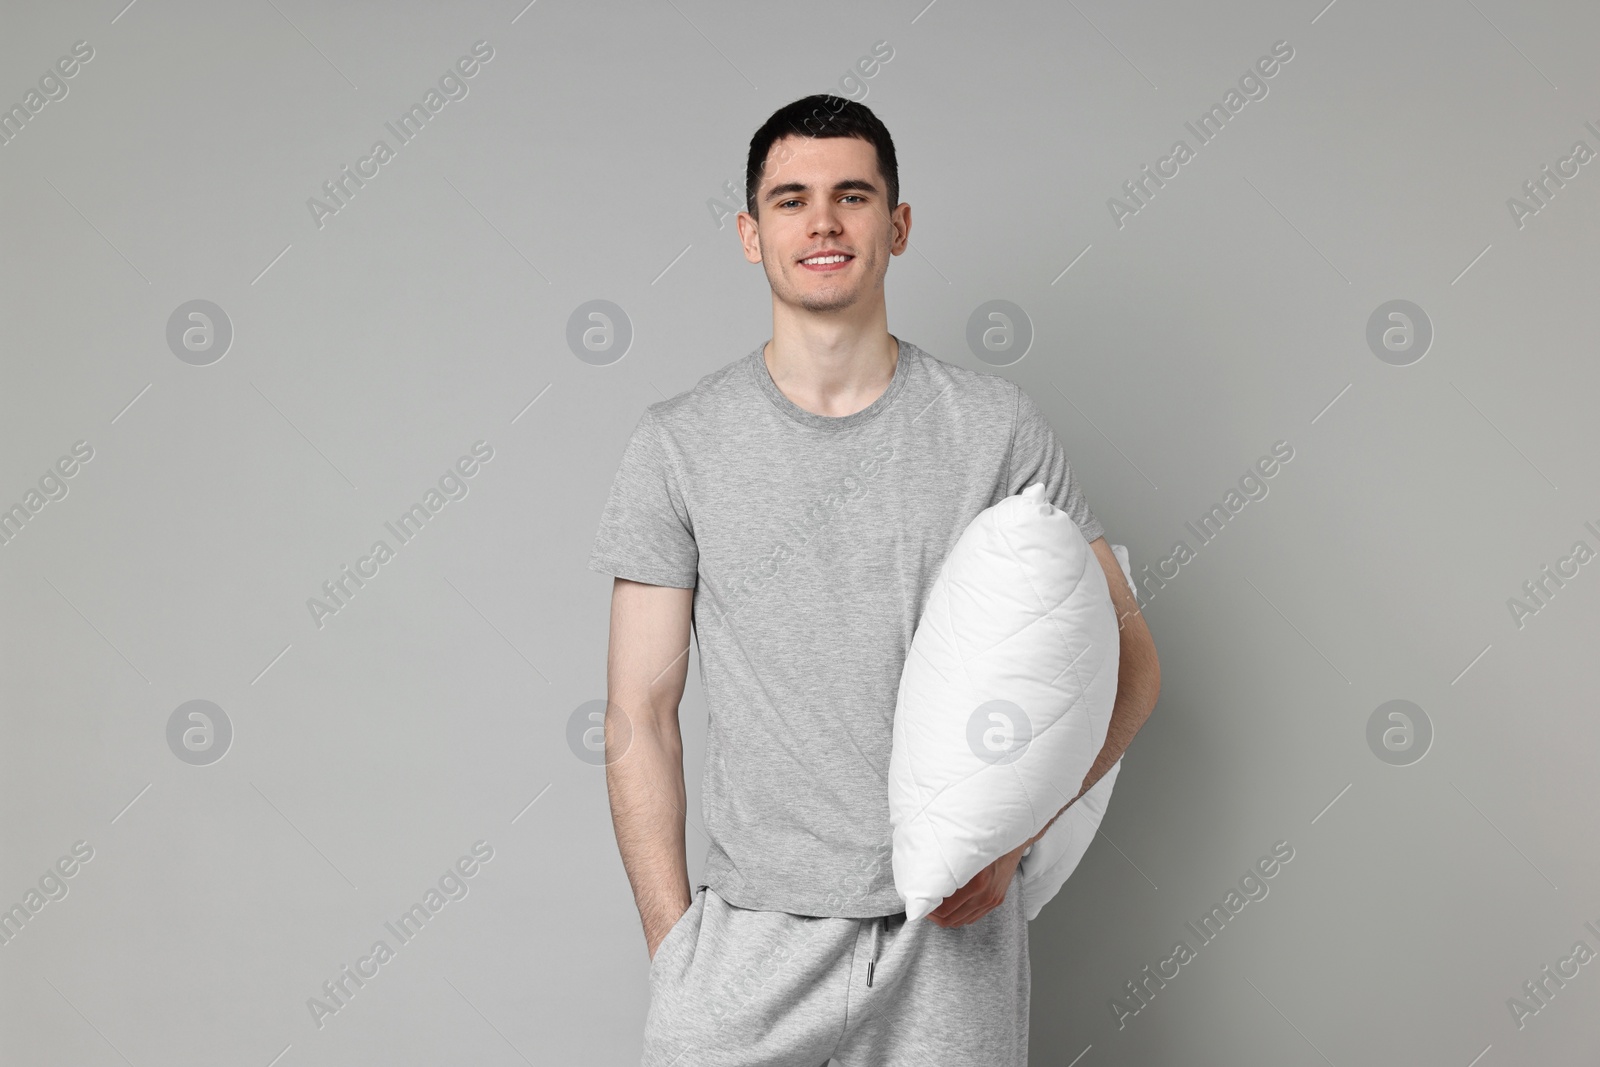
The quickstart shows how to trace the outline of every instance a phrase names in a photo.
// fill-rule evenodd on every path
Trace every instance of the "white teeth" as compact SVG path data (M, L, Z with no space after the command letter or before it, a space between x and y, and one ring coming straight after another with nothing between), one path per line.
M822 265L845 261L848 257L841 255L832 255L830 256L816 257L802 261L808 264Z

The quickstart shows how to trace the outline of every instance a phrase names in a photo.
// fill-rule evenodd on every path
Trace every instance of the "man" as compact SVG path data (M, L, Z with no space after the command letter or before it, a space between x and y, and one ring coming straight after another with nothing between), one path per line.
M608 667L607 781L617 838L652 956L644 1064L882 1067L1025 1064L1031 971L1017 866L1030 841L996 860L922 922L909 924L893 883L886 779L899 678L925 602L945 556L978 512L1038 481L1079 526L1105 570L1121 622L1119 689L1105 745L1082 785L1084 792L1117 761L1155 704L1160 676L1151 636L1047 418L1008 378L949 365L887 331L883 282L890 257L905 251L912 217L900 199L893 141L870 109L835 96L811 96L776 111L750 141L746 209L737 219L746 258L763 266L773 294L771 340L644 412L629 441L604 511L589 567L614 576ZM710 719L702 807L708 859L695 893L687 885L685 791L677 710L687 676L691 614Z

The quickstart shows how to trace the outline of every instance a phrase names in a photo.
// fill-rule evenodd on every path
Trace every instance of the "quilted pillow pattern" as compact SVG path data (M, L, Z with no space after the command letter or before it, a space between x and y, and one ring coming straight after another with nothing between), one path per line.
M889 770L893 875L910 921L922 918L989 864L1038 832L1077 791L1104 742L1117 687L1120 633L1104 570L1071 517L1045 500L1043 484L1037 483L981 512L968 526L943 562L916 630L899 687ZM1103 814L1115 770L1063 814L1023 859L1024 892L1031 918L1077 864Z
M1043 837L1023 853L1019 867L1026 918L1030 921L1037 917L1044 904L1054 897L1085 854L1105 814L1111 793L1122 765L1121 758L1087 792L1053 823ZM1119 543L1110 546L1131 591L1134 585L1127 548Z

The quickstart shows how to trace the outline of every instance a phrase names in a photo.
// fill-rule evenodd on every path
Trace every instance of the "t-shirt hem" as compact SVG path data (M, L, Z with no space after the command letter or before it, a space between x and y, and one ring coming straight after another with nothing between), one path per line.
M828 904L820 897L809 894L784 893L776 895L751 892L748 882L736 889L731 883L737 880L707 872L698 882L713 889L724 901L737 907L753 910L782 912L795 915L841 918L877 918L906 912L905 903L892 888L886 895L865 898L844 905Z

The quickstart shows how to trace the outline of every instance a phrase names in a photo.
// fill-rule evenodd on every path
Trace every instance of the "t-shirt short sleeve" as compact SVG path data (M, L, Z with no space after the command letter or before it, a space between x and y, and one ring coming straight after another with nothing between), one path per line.
M699 555L691 521L675 469L651 410L645 409L625 449L600 520L598 531L588 562L588 569L647 584L684 588L696 587Z
M1036 482L1044 482L1046 499L1069 514L1089 543L1105 535L1104 528L1089 506L1078 480L1046 416L1028 394L1018 386L1016 411L1007 478L1007 495L1015 495Z

